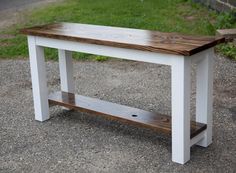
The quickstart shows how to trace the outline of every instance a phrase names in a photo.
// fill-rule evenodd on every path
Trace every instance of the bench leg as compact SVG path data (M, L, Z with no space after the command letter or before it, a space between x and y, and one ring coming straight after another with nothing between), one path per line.
M196 98L196 121L199 122L207 124L207 129L204 135L204 139L200 141L196 144L205 147L212 143L212 108L213 100L212 96L213 84L213 61L214 51L213 49L209 49L206 53L202 59L202 60L197 63L197 77Z
M37 46L35 43L35 37L33 36L28 36L29 55L30 59L31 75L32 81L33 99L34 101L35 119L42 122L48 119L49 119L49 110L48 97L48 93L46 77L46 69L45 64L44 51L43 47Z
M180 57L173 60L172 69L172 78L171 76L172 84L172 161L182 164L186 163L190 158L190 108L191 74L191 61L190 57Z
M74 88L73 71L73 66L72 53L71 51L61 50L62 49L58 50L59 60L60 77L61 85L61 90L65 92L74 93L75 87Z

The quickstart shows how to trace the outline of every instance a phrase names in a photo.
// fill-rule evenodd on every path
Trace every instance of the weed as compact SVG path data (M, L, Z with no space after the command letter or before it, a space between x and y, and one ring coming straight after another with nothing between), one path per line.
M108 60L110 58L103 56L97 56L96 55L95 60L101 62Z
M236 45L235 47L234 43L225 43L227 44L222 44L217 46L216 50L221 54L225 56L234 60L236 60Z

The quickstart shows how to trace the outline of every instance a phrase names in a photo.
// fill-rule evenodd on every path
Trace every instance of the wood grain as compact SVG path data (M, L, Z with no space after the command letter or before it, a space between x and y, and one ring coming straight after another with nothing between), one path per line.
M84 24L66 23L55 23L51 24L29 28L22 29L20 32L27 35L46 37L50 38L68 40L81 42L86 43L102 45L124 48L141 50L146 51L156 52L181 55L189 56L214 46L225 41L225 39L221 37L216 38L216 37L190 36L174 33L166 33L155 31L125 28L93 25Z
M166 134L171 135L171 117L166 115L162 115L157 113L154 113L135 108L130 107L97 99L88 97L65 92L56 92L49 95L49 105L58 105L72 109L78 110L84 112L90 113L92 115L98 115L102 116L111 120L116 120L124 123L131 124L136 126L141 127L152 129ZM191 138L192 138L207 128L208 127L204 124L191 121Z

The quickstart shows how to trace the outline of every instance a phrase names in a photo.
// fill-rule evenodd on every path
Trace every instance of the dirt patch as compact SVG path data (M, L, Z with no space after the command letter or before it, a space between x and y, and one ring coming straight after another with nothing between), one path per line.
M188 20L191 21L195 19L195 16L188 16L184 18Z
M3 47L7 47L13 45L11 43L5 42L0 42L0 46Z
M16 37L14 35L6 34L0 34L0 38L1 42L0 40L0 46L3 47L11 46L13 44L8 42L9 41L4 41L4 39L10 39Z
M0 39L5 39L14 38L16 36L9 34L0 34Z

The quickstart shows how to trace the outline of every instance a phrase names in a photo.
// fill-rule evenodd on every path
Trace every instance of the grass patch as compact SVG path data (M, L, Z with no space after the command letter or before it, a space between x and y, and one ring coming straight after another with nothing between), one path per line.
M26 37L18 34L18 30L21 28L44 24L54 22L70 22L94 24L114 26L155 30L166 32L176 32L194 35L214 35L217 28L223 27L227 22L227 28L229 23L230 27L236 27L236 22L225 14L221 15L209 10L205 7L185 0L108 0L101 0L97 1L91 0L66 0L65 2L48 6L40 9L34 10L24 15L25 21L24 23L20 23L0 33L0 58L11 58L26 57L28 56L27 43ZM75 52L73 58L82 60L86 59L94 59L99 61L103 61L107 59L106 57L97 56ZM50 49L46 49L45 54L47 59L51 59L53 60L57 59L57 54L56 50ZM5 38L4 35L12 35L9 38ZM226 51L223 48L219 51Z
M234 60L236 60L236 47L234 43L229 43L225 44L222 44L217 46L216 48L217 52L221 53L220 54L225 56Z
M96 55L95 60L101 62L105 61L109 59L109 57L101 56L97 56Z

